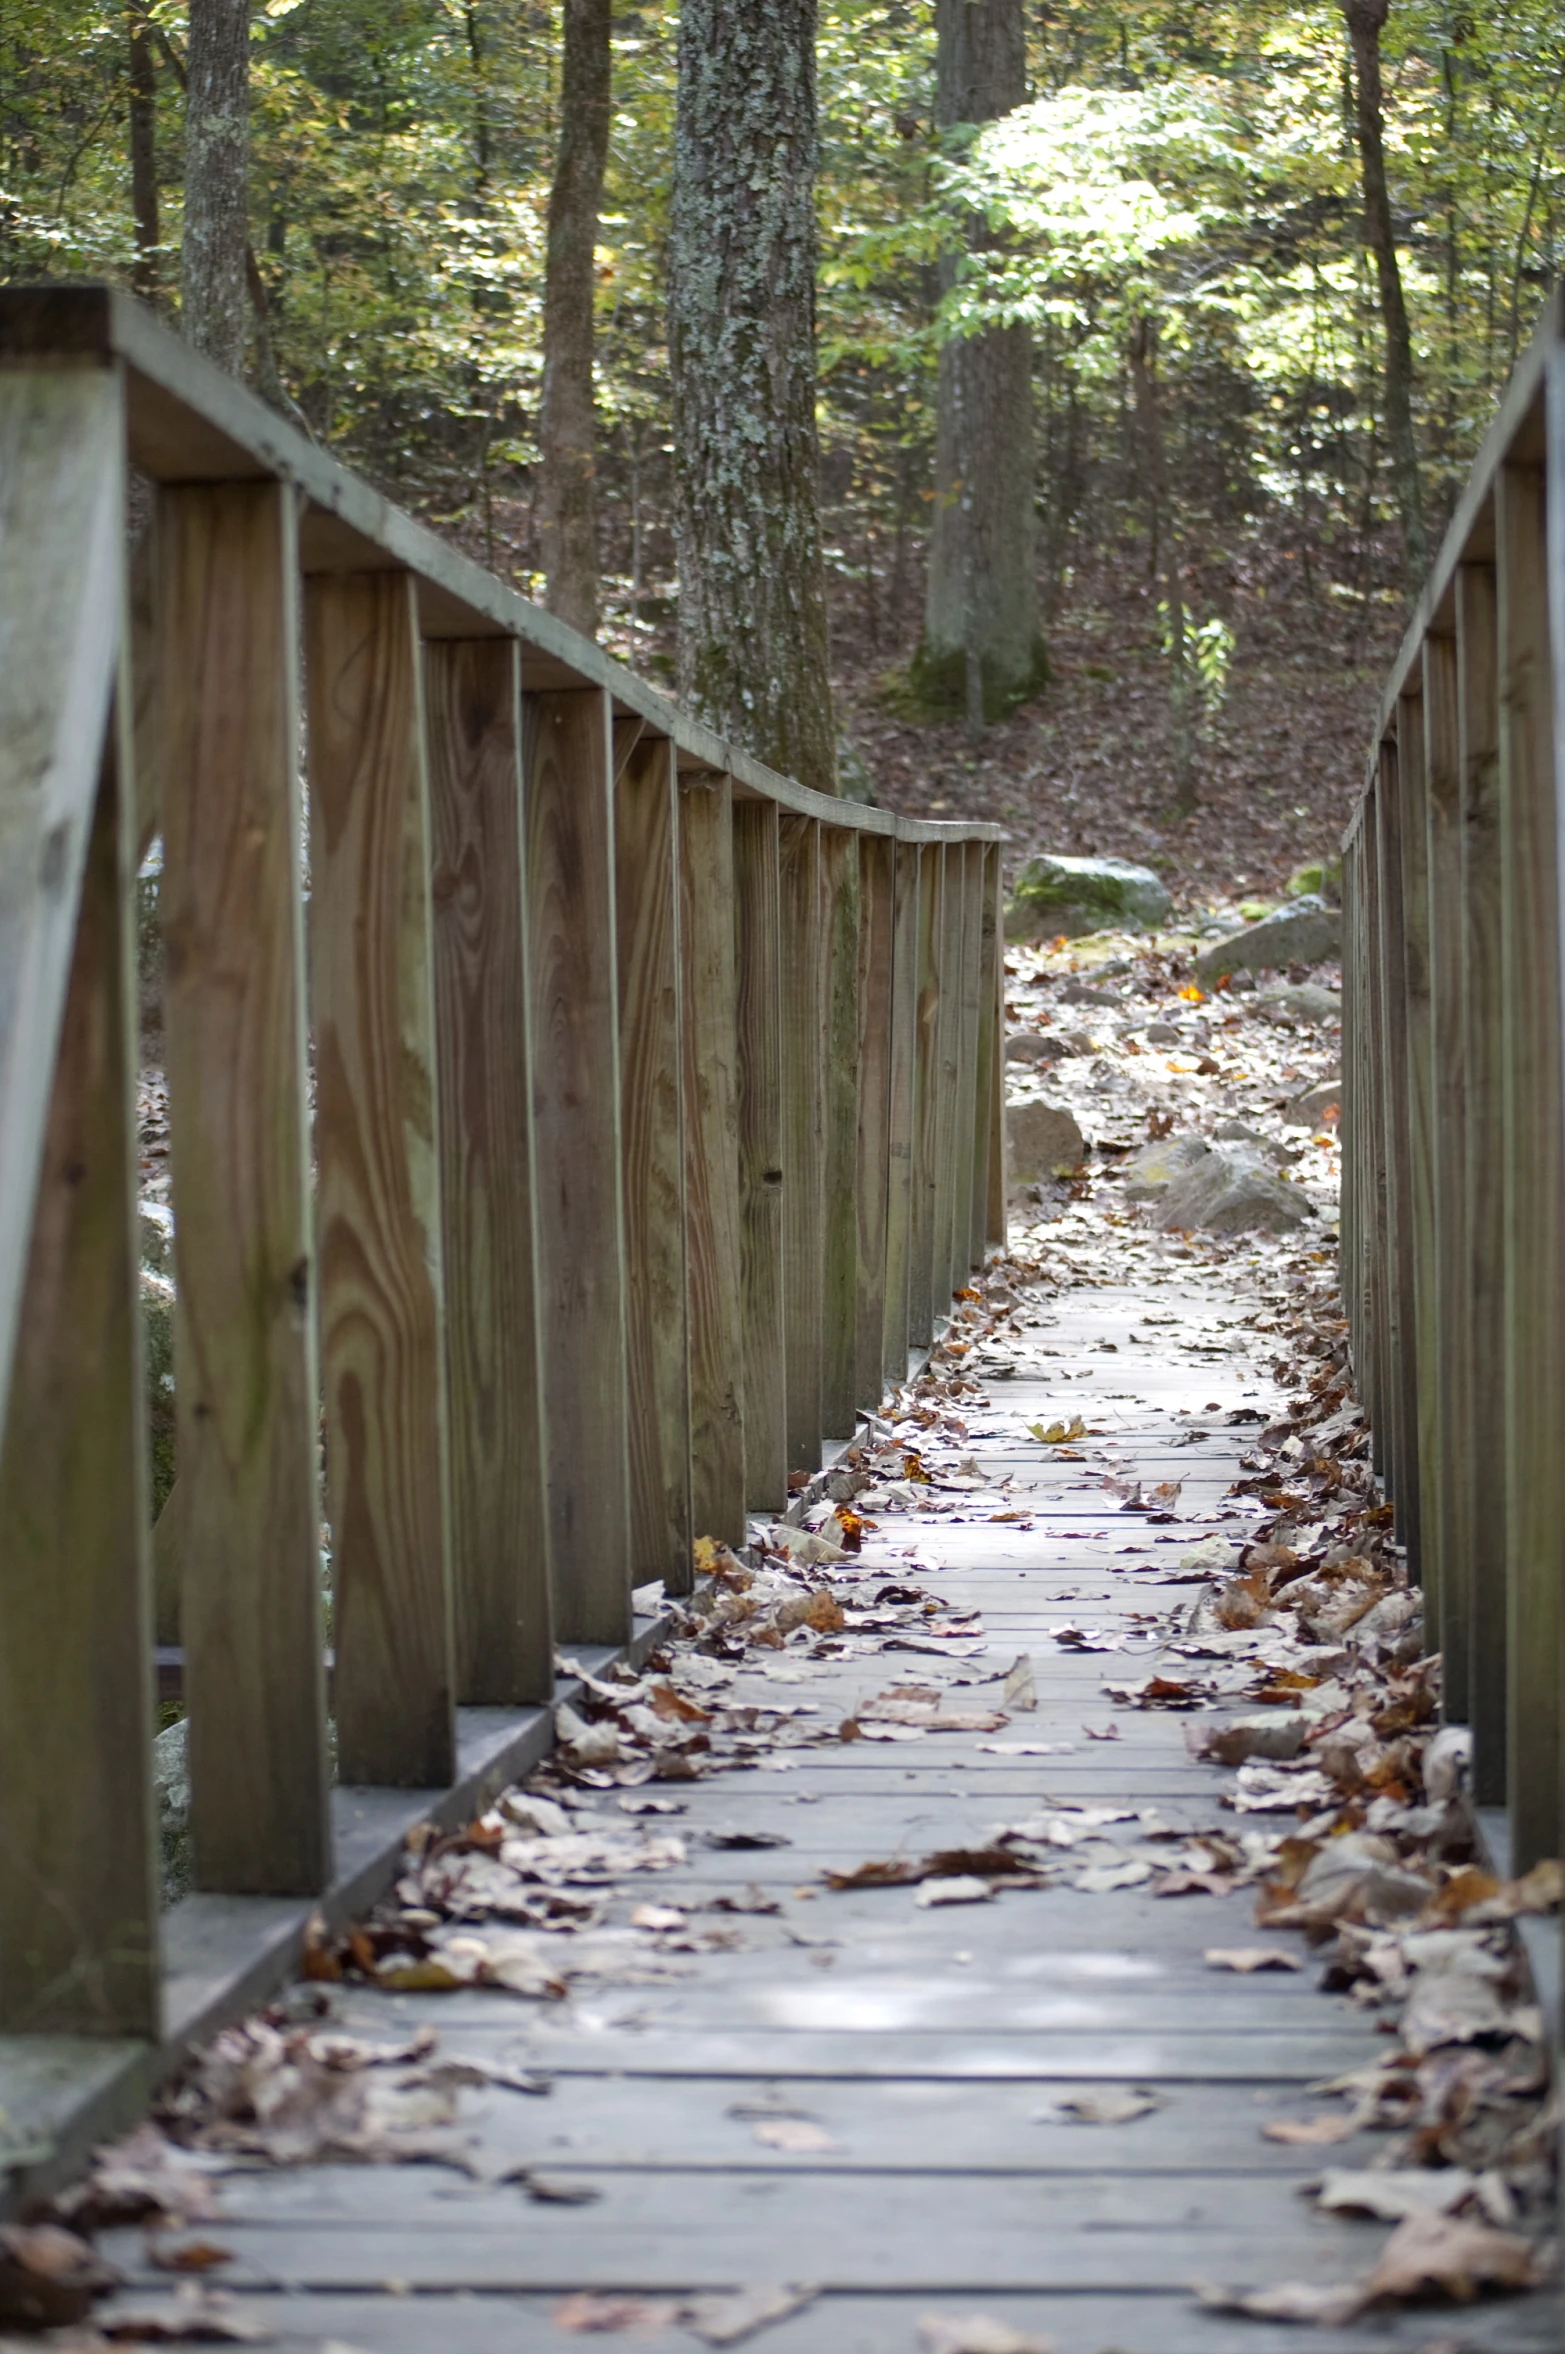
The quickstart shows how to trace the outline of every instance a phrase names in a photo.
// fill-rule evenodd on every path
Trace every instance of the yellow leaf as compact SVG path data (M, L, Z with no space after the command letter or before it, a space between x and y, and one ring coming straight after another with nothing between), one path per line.
M1027 1426L1031 1434L1041 1443L1052 1446L1064 1444L1087 1435L1085 1423L1077 1414L1068 1423L1058 1420L1046 1426L1039 1423L1032 1423Z

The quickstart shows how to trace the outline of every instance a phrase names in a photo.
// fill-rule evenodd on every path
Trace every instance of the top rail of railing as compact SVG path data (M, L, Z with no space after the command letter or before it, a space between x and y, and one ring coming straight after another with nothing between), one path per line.
M304 575L384 569L405 570L417 583L419 629L427 640L512 637L522 645L529 692L600 686L613 696L617 713L639 717L647 731L674 742L681 767L727 773L740 797L768 798L791 812L861 831L914 840L1004 840L1004 828L982 822L917 820L813 791L775 770L687 714L630 669L461 553L337 461L253 393L206 361L125 291L94 285L0 288L0 366L120 366L124 374L129 459L134 466L159 483L203 483L268 478L292 484L300 494L299 554Z

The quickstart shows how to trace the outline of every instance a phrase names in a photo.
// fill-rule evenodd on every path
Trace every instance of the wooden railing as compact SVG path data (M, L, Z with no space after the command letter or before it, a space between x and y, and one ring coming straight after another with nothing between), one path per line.
M743 1542L747 1510L774 1511L907 1365L1003 1223L997 829L915 822L809 793L736 751L381 499L116 292L83 288L0 293L0 2026L14 2067L29 2036L177 2037L286 1968L308 1908L360 1900L406 1820L471 1804L546 1738L556 1645L626 1645L639 1586L689 1591L694 1537ZM137 1297L133 871L158 832L175 1242L178 1598L196 1894L159 1919L150 1759L153 1648ZM127 460L151 513L127 593ZM322 1516L330 1528L330 1627L323 1621Z
M1486 440L1405 640L1381 707L1364 796L1345 837L1343 1284L1357 1377L1401 1537L1425 1590L1430 1646L1443 1652L1446 1717L1472 1727L1474 1789L1515 1869L1561 1852L1565 1653L1565 1107L1562 1097L1560 795L1565 769L1565 347L1557 291Z

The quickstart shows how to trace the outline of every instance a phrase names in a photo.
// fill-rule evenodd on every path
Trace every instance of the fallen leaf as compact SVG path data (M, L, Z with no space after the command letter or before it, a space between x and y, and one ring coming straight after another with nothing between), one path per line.
M156 2269L185 2274L203 2274L233 2261L233 2251L216 2243L198 2240L175 2245L155 2241L148 2248L148 2260Z
M1245 1975L1266 1971L1299 1972L1305 1967L1302 1959L1285 1949L1252 1947L1231 1949L1223 1948L1207 1949L1202 1957L1209 1967Z
M100 2324L107 2339L134 2347L158 2343L229 2344L271 2344L274 2332L256 2311L237 2304L228 2293L187 2284L168 2303L142 2306L133 2311L118 2311Z
M1026 1426L1030 1434L1041 1443L1050 1446L1059 1446L1088 1435L1085 1423L1080 1415L1074 1415L1068 1423L1059 1419L1046 1426L1040 1423L1030 1423Z
M85 2318L95 2298L117 2284L118 2276L79 2235L52 2224L0 2225L0 2322L34 2330L69 2324Z
M1410 2215L1392 2234L1363 2287L1361 2305L1439 2295L1466 2303L1483 2289L1518 2290L1537 2285L1545 2275L1538 2250L1524 2237L1486 2225L1438 2215Z
M975 1876L963 1875L946 1878L925 1880L919 1888L915 1902L921 1908L985 1902L993 1899L995 1891L989 1882Z
M1153 1866L1139 1858L1127 1858L1118 1862L1089 1865L1071 1878L1070 1886L1079 1892L1092 1893L1108 1893L1140 1885L1152 1878Z
M679 2309L673 2302L597 2292L579 2292L554 2307L550 2318L558 2329L580 2334L609 2334L633 2330L650 2332L672 2326Z
M1325 2113L1309 2120L1279 2119L1267 2122L1262 2129L1263 2137L1288 2146L1325 2146L1351 2138L1362 2129L1360 2121L1354 2114Z
M812 2303L819 2293L817 2288L792 2285L756 2288L729 2295L706 2295L689 2300L680 2308L680 2319L701 2341L714 2346L735 2345L776 2321L787 2318Z
M1078 2122L1095 2125L1120 2125L1159 2110L1164 2105L1161 2096L1151 2089L1111 2087L1068 2096L1057 2104L1058 2110Z
M919 2344L923 2354L1055 2354L1054 2340L1021 2331L999 2318L984 2315L952 2316L929 2314L919 2317Z
M828 2130L813 2120L800 2116L779 2116L756 2121L753 2128L754 2139L760 2144L794 2154L824 2153L838 2150L843 2146Z
M1314 2193L1323 2211L1364 2215L1385 2222L1400 2222L1410 2217L1450 2215L1481 2193L1479 2178L1462 2167L1389 2170L1328 2170Z
M1033 1667L1030 1655L1022 1654L1017 1657L1007 1673L1002 1695L1002 1705L1007 1710L1023 1713L1034 1711L1038 1705Z
M1350 2320L1361 2308L1359 2290L1351 2283L1314 2285L1291 2281L1256 2290L1232 2290L1196 2283L1197 2299L1206 2310L1263 2319L1331 2326Z

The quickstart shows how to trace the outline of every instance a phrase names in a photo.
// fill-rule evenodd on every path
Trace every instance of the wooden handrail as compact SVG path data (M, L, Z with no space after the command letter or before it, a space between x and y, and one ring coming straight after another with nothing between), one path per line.
M114 2096L122 2111L181 2037L279 1980L311 1903L362 1902L416 1813L465 1806L546 1737L557 1644L626 1646L638 1587L688 1591L697 1536L734 1542L876 1404L1004 1224L998 828L913 821L809 792L736 749L386 502L112 289L0 290L0 2060L58 2037L132 2038ZM154 824L164 839L161 899L176 1278L177 1539L196 1894L160 1915L150 1768L153 1662L135 1228L134 867ZM320 1555L323 1434L338 1780L330 1768ZM150 479L151 518L127 588L125 468Z
M1565 1787L1565 1090L1562 1086L1560 796L1565 780L1565 306L1558 289L1504 396L1420 600L1381 702L1363 794L1344 837L1343 1285L1356 1373L1402 1541L1425 1590L1429 1645L1443 1653L1446 1717L1472 1727L1474 1791L1514 1869L1561 1852Z

